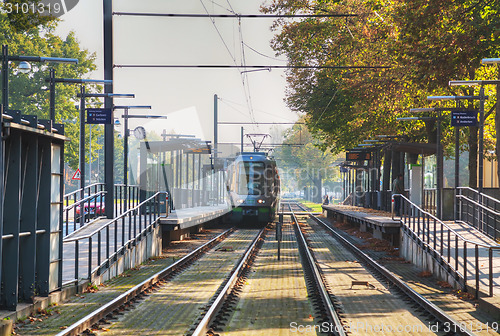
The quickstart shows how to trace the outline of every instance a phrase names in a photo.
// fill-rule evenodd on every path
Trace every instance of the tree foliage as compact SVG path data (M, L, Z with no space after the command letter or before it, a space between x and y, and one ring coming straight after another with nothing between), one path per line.
M432 95L443 95L467 93L475 94L471 91L457 91L447 85L450 79L487 78L495 74L494 69L481 67L480 60L485 57L496 57L500 51L500 20L500 0L485 1L453 0L398 0L394 1L378 0L275 0L261 9L267 13L293 14L298 13L320 14L356 13L358 17L342 18L312 18L276 21L273 27L277 32L272 45L278 55L286 55L290 65L360 66L390 66L389 69L368 69L356 68L348 70L320 69L290 69L287 74L288 88L286 101L293 110L306 113L306 120L310 129L326 148L339 152L351 147L369 137L379 134L405 134L411 141L424 142L435 142L435 122L397 122L396 117L409 116L409 108L430 106L425 97ZM449 120L444 119L444 139L451 143L453 131L449 125ZM470 129L468 146L476 146L477 129ZM454 103L439 103L439 106L454 106ZM492 137L496 135L493 129L485 135Z
M300 188L307 186L315 187L320 191L323 182L330 182L337 181L339 176L338 168L333 165L337 158L328 150L323 150L319 148L319 141L313 137L304 124L302 119L291 128L285 131L284 135L285 139L282 147L275 149L274 154L279 163L280 168L287 176L292 178L286 179L287 181L291 180L295 181L293 187Z
M49 119L49 96L48 85L45 81L49 74L49 68L54 68L56 77L67 78L83 78L92 71L96 69L95 60L96 56L87 50L81 48L73 31L64 39L54 33L57 21L43 21L44 24L22 30L7 14L0 14L0 43L9 45L9 55L21 55L55 57L74 58L78 59L79 64L45 63L32 63L32 72L24 74L16 70L17 66L16 62L11 62L9 81L9 109L19 110L24 114L36 115L42 119ZM66 145L65 154L65 159L74 170L78 167L79 140L79 113L75 105L80 105L76 95L80 89L78 85L56 84L56 122L61 122L65 124L65 135L71 139ZM92 132L93 140L93 149L98 149L97 139L99 132ZM97 156L97 151L93 151L92 156L93 161ZM100 91L99 86L86 89Z

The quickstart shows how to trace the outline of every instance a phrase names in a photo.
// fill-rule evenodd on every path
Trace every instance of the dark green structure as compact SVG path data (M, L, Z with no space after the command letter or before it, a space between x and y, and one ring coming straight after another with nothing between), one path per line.
M2 113L0 156L0 189L4 191L0 207L0 233L2 238L0 242L0 277L1 281L0 298L0 307L15 310L18 302L33 302L34 296L48 296L50 292L60 289L62 284L62 218L64 178L64 166L63 162L65 137L63 125L57 124L52 125L50 120L38 120L36 116L22 114L18 111L10 110Z

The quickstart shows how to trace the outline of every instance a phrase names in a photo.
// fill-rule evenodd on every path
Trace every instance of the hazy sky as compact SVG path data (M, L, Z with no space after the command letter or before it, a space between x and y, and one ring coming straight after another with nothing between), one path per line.
M188 132L212 141L213 131L213 94L218 94L221 99L219 103L219 121L250 122L251 118L240 72L236 69L201 70L197 69L142 69L114 69L114 92L119 93L136 93L136 99L115 100L115 104L152 105L152 113L171 115L170 119L148 126L184 133ZM215 19L216 24L232 56L230 55L209 18L152 18L121 16L114 16L114 64L228 64L241 63L242 57L239 23L237 19ZM251 103L253 107L255 121L266 122L294 122L298 116L289 110L283 101L285 89L285 79L283 70L273 70L247 73ZM243 14L254 14L259 12L261 0L150 0L145 1L123 0L114 2L112 10L125 12L188 13L205 13L203 3L210 13L227 13L231 5L235 12ZM103 49L102 44L102 0L80 0L79 4L71 11L63 16L57 32L64 37L70 30L74 30L82 46L97 54L99 70L90 77L97 79L103 78L102 65ZM243 42L263 54L275 57L269 43L273 36L270 27L272 19L241 19L241 30ZM239 142L240 126L219 125L219 142ZM261 56L245 46L246 64L286 64L286 62ZM245 129L250 133L264 133L270 131L268 126L257 127L246 125ZM139 124L137 120L132 122L131 128Z

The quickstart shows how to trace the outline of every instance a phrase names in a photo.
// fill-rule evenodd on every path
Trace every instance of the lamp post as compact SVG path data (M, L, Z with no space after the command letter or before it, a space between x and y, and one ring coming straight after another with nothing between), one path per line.
M50 63L71 63L78 64L78 60L71 58L46 57L34 56L29 56L9 55L7 45L2 45L2 78L3 88L2 103L4 107L4 111L7 111L9 108L9 99L8 95L9 85L9 61L20 61L20 71L25 72L29 71L32 67L26 62ZM52 74L54 71L52 68L50 71ZM54 120L51 119L53 123Z
M435 108L434 110L444 111L446 110L453 111L459 109L459 100L468 100L481 99L481 96L428 96L427 99L433 101L452 100L456 100L456 108ZM459 180L459 126L456 126L455 133L455 196L458 194ZM458 204L455 197L455 220L459 219L458 218Z
M483 170L484 158L484 109L485 101L487 97L484 92L484 85L493 84L500 84L500 80L454 80L449 82L449 86L472 86L481 85L479 95L474 99L479 99L480 104L479 111L479 147L478 152L479 160L478 167L479 165L478 182L478 192L482 194L483 188L483 180L484 174Z
M76 96L80 98L80 148L79 165L81 175L80 179L81 197L84 198L85 178L86 173L85 164L85 120L86 102L86 98L115 98L113 97L122 98L135 98L135 94L126 94L104 93L87 93L86 90L85 85L82 85L80 93ZM104 84L109 83L109 80L103 80ZM90 160L92 155L90 152ZM109 205L105 204L105 208Z
M80 93L76 96L80 98L80 145L79 158L80 180L80 197L84 199L85 177L85 99L89 97L126 97L133 98L135 95L128 94L124 95L120 94L102 94L86 93L85 84L93 83L108 84L112 81L108 80L81 79L77 78L55 78L52 71L50 77L46 81L50 83L50 108L52 121L55 120L55 83L74 84L81 84Z

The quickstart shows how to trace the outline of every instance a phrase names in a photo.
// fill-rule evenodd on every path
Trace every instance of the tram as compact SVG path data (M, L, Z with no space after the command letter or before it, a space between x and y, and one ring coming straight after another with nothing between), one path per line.
M265 224L274 220L279 205L280 187L280 180L275 160L262 152L243 152L235 158L234 162L228 167L227 176L227 186L232 209L230 220L236 223L246 223Z

